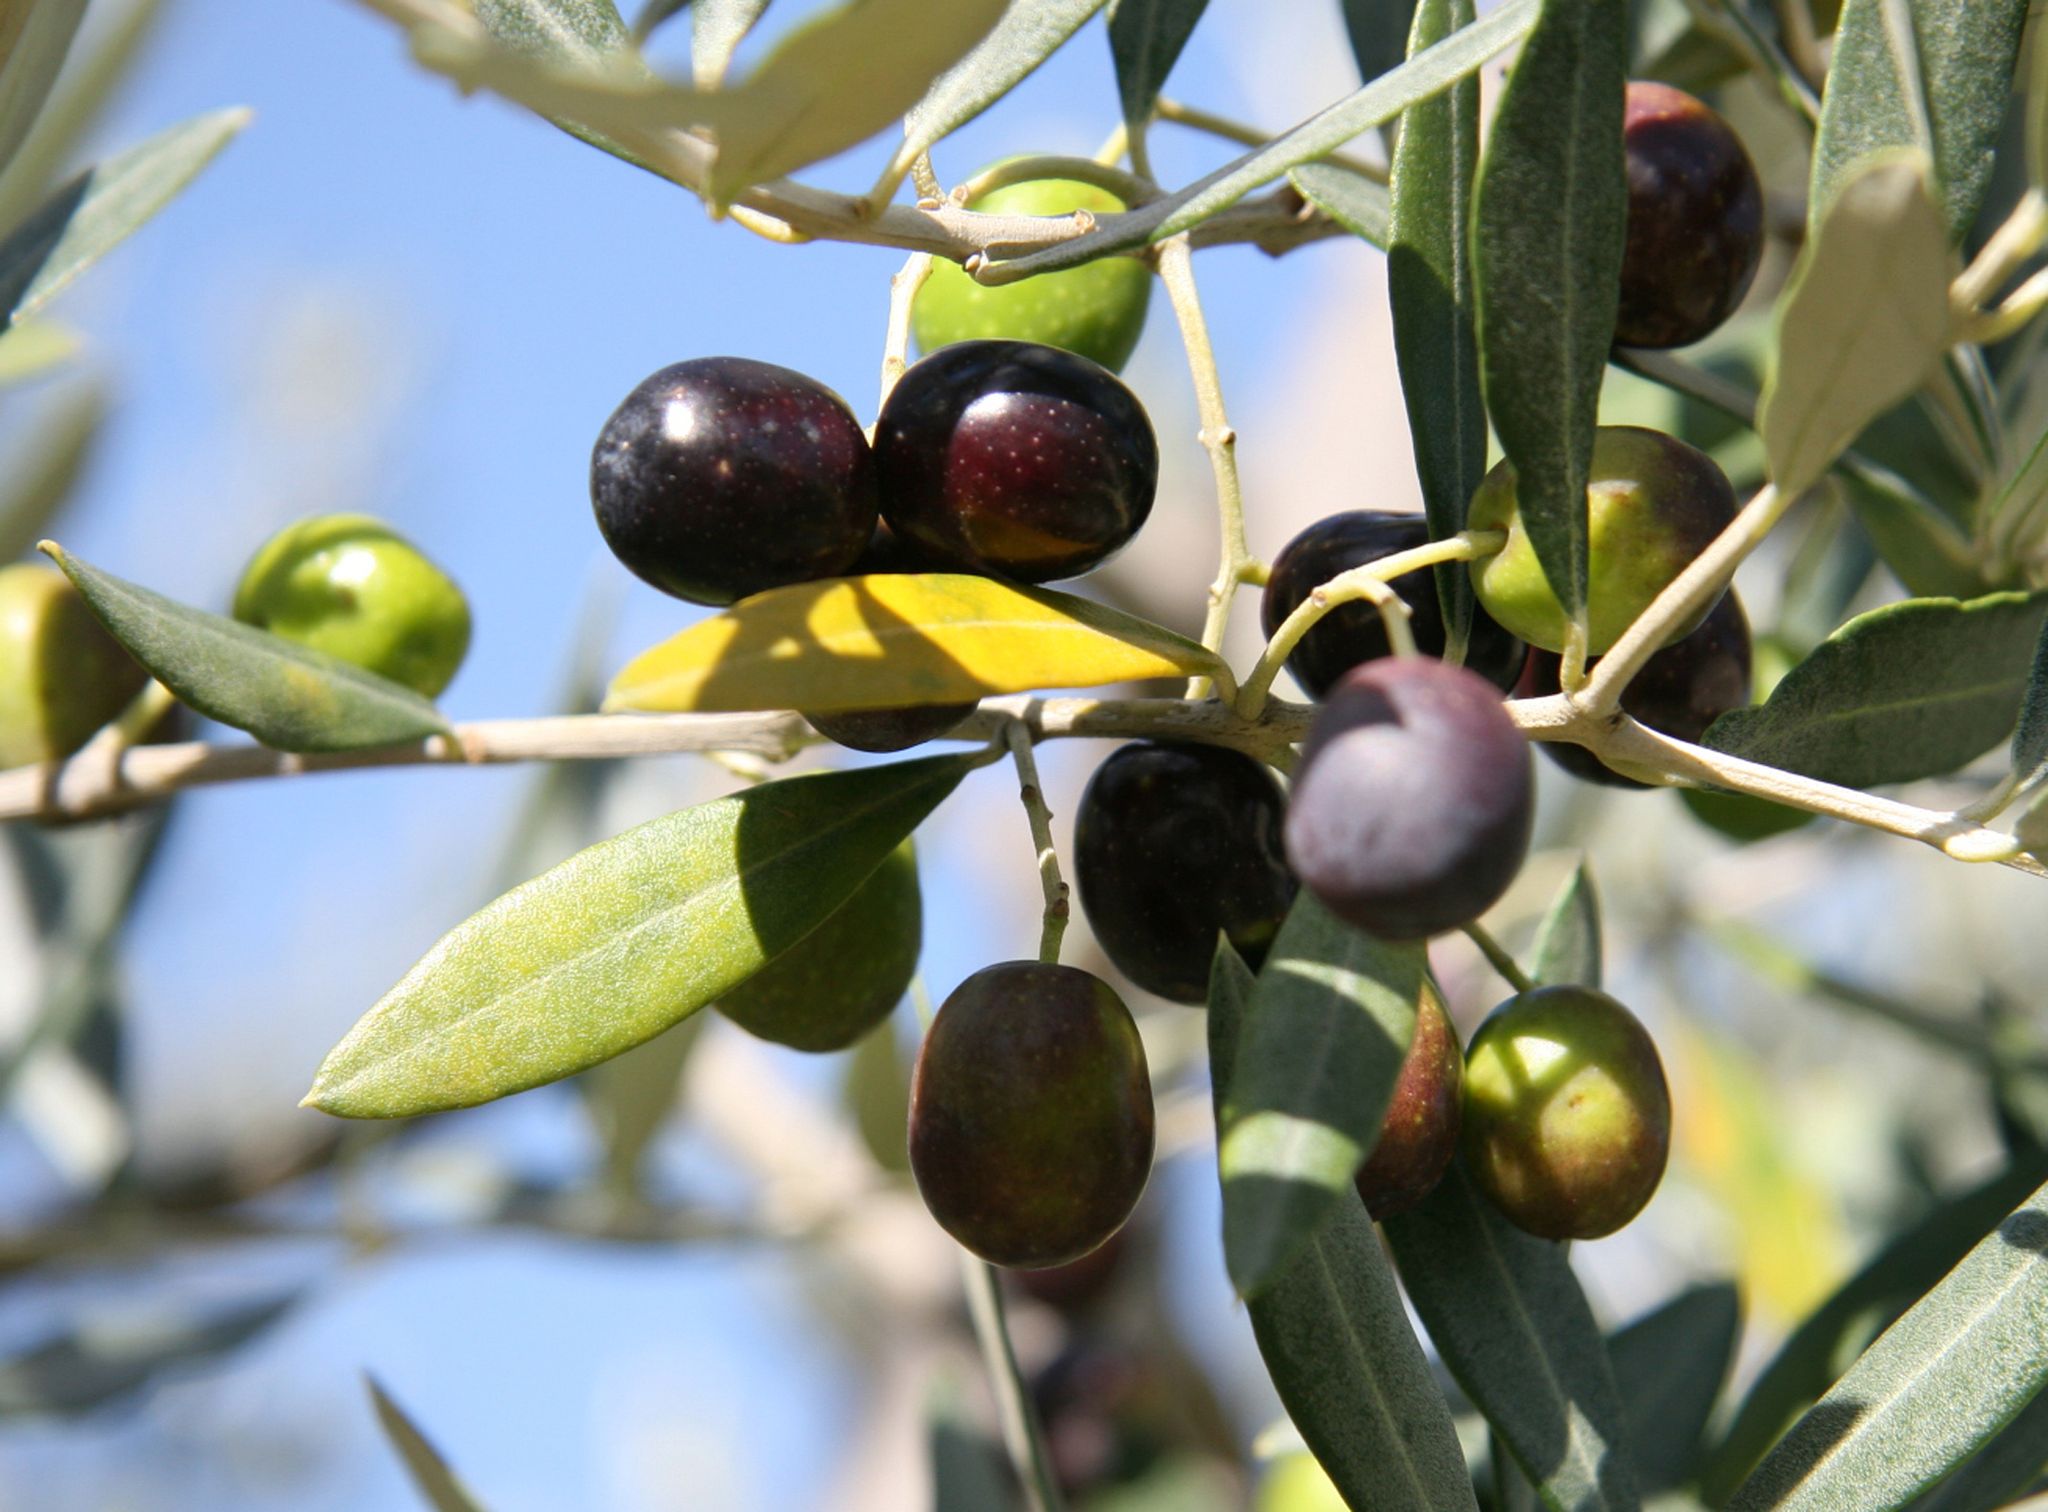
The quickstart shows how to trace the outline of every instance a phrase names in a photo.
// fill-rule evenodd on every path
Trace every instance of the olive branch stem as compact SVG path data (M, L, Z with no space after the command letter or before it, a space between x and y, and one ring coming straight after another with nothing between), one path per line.
M1495 971L1519 994L1534 990L1536 985L1492 934L1475 921L1460 927L1462 931Z
M929 253L913 253L891 279L889 314L886 330L876 415L878 423L880 413L906 370L914 299L932 272L933 260Z
M1024 807L1036 853L1036 864L1044 900L1038 959L1049 964L1058 964L1062 940L1071 914L1068 885L1063 878L1051 832L1050 817L1036 763L1031 730L1022 720L1011 719L1002 731L1019 778L1019 798Z
M972 1322L983 1351L1005 1445L1034 1512L1062 1512L1063 1504L1033 1407L1026 1394L1021 1373L1007 1327L1001 1292L994 1267L962 1248L961 1267Z

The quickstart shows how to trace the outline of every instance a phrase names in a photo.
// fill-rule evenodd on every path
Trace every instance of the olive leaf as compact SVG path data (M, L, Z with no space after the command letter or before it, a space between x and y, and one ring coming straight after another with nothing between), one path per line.
M107 411L107 395L94 384L67 395L38 423L32 451L14 462L16 470L0 492L0 562L12 562L35 545L51 519L71 495L98 438Z
M1548 1507L1583 1512L1631 1512L1640 1504L1627 1449L1627 1422L1601 1336L1563 1248L1517 1230L1479 1193L1459 1160L1421 1205L1381 1225L1408 1294L1450 1372L1508 1449Z
M2048 615L2044 615L2042 631L2036 642L2011 746L2011 762L2015 791L2025 792L2048 779Z
M1575 984L1598 988L1602 982L1602 935L1599 906L1589 863L1582 858L1559 892L1539 926L1527 974L1540 986Z
M696 0L691 17L691 61L693 78L700 87L712 88L722 83L736 49L765 12L770 0ZM648 27L648 15L644 12L638 26Z
M1732 1511L1880 1512L1905 1505L1992 1439L2048 1382L2048 1187L2041 1187L2004 1218L1944 1279L1893 1324L1787 1433L1728 1503Z
M0 8L0 170L9 165L25 141L58 78L85 11L87 0L11 0Z
M1426 971L1421 946L1384 943L1341 921L1303 889L1276 938L1251 995L1231 1077L1230 1105L1218 1146L1224 1193L1224 1246L1229 1275L1241 1296L1255 1296L1280 1276L1346 1195L1375 1141L1411 1038Z
M1289 170L1288 180L1302 196L1350 232L1373 246L1385 251L1391 239L1391 204L1387 187L1349 169L1326 163L1309 163Z
M1413 51L1411 25L1418 9L1417 0L1342 0L1342 13L1348 39L1362 79L1371 80L1397 66Z
M1126 123L1136 129L1149 120L1158 95L1208 5L1208 0L1115 0L1107 28L1118 84L1120 101Z
M1951 255L1942 221L1929 192L1927 158L1907 149L1862 159L1846 173L1801 253L1786 292L1779 301L1773 353L1756 423L1766 448L1772 480L1780 490L1797 493L1813 485L1867 424L1916 390L1948 344Z
M1885 148L1914 148L1932 160L1931 184L1942 207L1949 242L1962 242L1990 185L1998 136L2006 115L2021 38L2029 8L2026 0L1846 0L1836 32L1813 156L1808 225L1815 230L1861 160Z
M1568 613L1583 616L1587 587L1588 483L1601 382L1613 342L1627 206L1622 137L1627 33L1625 0L1547 0L1502 95L1474 187L1471 252L1480 370L1487 412L1518 477L1516 495L1522 520L1542 571Z
M1913 599L1887 605L1851 619L1781 680L1763 705L1721 715L1701 741L1713 749L1847 786L1868 787L1950 773L1997 744L2013 732L2048 609L2048 592L1991 594L1974 600Z
M693 626L637 657L614 678L605 708L683 712L794 708L822 711L950 703L1044 687L1080 687L1159 677L1229 676L1219 657L1192 641L1121 611L1052 590L1022 588L969 574L883 575L793 585L764 592Z
M1734 1357L1741 1321L1740 1295L1733 1282L1694 1286L1608 1337L1608 1354L1628 1425L1628 1442L1644 1492L1676 1489L1690 1481L1697 1466L1702 1437Z
M452 1470L438 1449L374 1376L366 1372L364 1378L380 1428L399 1456L415 1489L435 1512L482 1512L481 1506Z
M401 743L451 731L436 707L413 690L334 657L227 618L185 606L151 590L91 566L49 541L40 548L62 567L94 613L129 653L183 702L204 715L247 732L274 749L292 752L346 751Z
M45 1416L89 1412L147 1386L162 1375L238 1349L284 1318L300 1300L299 1292L241 1301L209 1316L192 1316L166 1302L142 1311L132 1303L109 1316L86 1318L30 1349L0 1361L0 1422L25 1415Z
M2048 1474L2048 1391L2041 1392L1979 1452L1914 1505L1914 1512L1990 1512L2009 1505Z
M587 67L632 51L632 40L612 0L473 0L476 18L492 36L517 50L549 62L572 67Z
M775 781L665 816L593 846L506 894L445 935L324 1059L305 1104L342 1117L388 1118L472 1106L584 1070L658 1034L745 979L828 918L983 757L937 757Z

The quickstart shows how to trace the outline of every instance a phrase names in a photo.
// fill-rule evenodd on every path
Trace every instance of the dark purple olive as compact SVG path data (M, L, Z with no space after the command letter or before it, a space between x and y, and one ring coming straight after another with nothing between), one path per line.
M1500 898L1521 868L1529 845L1533 805L1532 765L1525 740L1509 716L1496 688L1472 672L1420 656L1381 659L1353 669L1332 690L1312 724L1290 798L1285 828L1287 856L1299 878L1333 914L1372 934L1391 939L1421 939L1473 921Z
M1763 200L1758 176L1739 138L1721 116L1691 95L1665 84L1639 81L1627 85L1624 133L1628 204L1616 342L1624 346L1667 348L1693 344L1720 326L1739 305L1757 270L1763 243Z
M1428 543L1426 520L1413 513L1361 510L1332 515L1309 526L1291 540L1274 560L1261 602L1262 623L1269 638L1314 589L1345 571ZM1309 696L1319 698L1350 668L1391 653L1381 617L1374 605L1361 600L1332 609L1298 642L1286 665ZM1504 691L1514 686L1528 648L1476 605L1464 664ZM1407 605L1416 648L1425 655L1442 657L1447 637L1433 571L1425 569L1396 577L1388 584Z
M1152 428L1139 401L1112 373L1087 359L1046 345L980 339L943 347L912 366L895 386L877 421L875 452L884 516L909 545L969 570L1035 583L1076 576L1107 560L1135 535L1153 507L1159 459Z
M840 396L806 376L771 364L733 356L679 362L652 375L634 389L605 423L592 454L591 493L599 529L618 560L651 585L687 601L722 606L767 588L845 574L867 547L877 519L874 461L860 426Z
M811 713L804 716L814 729L843 747L866 752L885 753L907 749L949 733L978 707L974 702Z
M1117 968L1143 989L1184 1004L1204 1002L1219 931L1226 935L1250 965L1258 966L1284 918L1297 886L1286 864L1281 833L1285 802L1275 778L1261 762L1240 753L1215 746L1136 742L1115 750L1090 779L1076 812L1074 871L1080 899L1096 938Z
M1682 741L1696 742L1720 714L1749 705L1752 683L1749 623L1733 590L1726 593L1697 629L1652 655L1622 693L1621 709L1649 728ZM1613 770L1583 747L1563 742L1542 742L1539 748L1562 768L1585 781L1622 788L1641 789L1649 786ZM1542 696L1559 692L1560 657L1539 650L1532 654L1522 690L1524 696Z
M935 1219L962 1246L998 1266L1036 1268L1065 1264L1103 1244L1125 1222L1147 1183L1154 1145L1154 1110L1144 1050L1129 1011L1105 982L1075 967L1019 961L989 966L969 977L947 998L926 1035L913 1078L908 1140L910 1163L920 1194Z
M1373 1220L1380 1221L1415 1207L1437 1186L1458 1148L1463 1098L1464 1053L1436 990L1425 984L1418 1007L1414 1033L1372 1152L1356 1174L1355 1185Z

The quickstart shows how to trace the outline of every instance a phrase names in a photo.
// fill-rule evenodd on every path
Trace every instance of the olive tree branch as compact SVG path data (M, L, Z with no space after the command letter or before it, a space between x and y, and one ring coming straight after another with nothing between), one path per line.
M890 306L880 378L880 390L876 413L877 419L907 367L907 354L911 332L912 309L915 297L930 275L934 263L929 253L913 253L890 281Z
M1495 972L1499 975L1519 994L1533 991L1536 985L1492 934L1476 922L1461 926L1461 930L1480 952Z
M1004 729L1004 739L1010 751L1020 780L1019 796L1025 810L1036 853L1036 864L1044 899L1039 954L1040 961L1056 965L1070 914L1069 888L1062 876L1050 826L1051 815L1044 794L1034 756L1032 732L1022 720L1011 719Z

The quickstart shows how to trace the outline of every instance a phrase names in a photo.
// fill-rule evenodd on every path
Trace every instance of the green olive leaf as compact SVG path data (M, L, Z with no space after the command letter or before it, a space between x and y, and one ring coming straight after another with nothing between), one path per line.
M1843 174L1832 200L1803 249L1777 309L1777 333L1757 420L1775 486L1795 494L1813 485L1868 423L1916 390L1949 344L1949 291L1953 259L1939 212L1929 194L1928 159L1918 152L1901 149L1861 160Z
M1418 9L1417 0L1342 0L1342 13L1349 42L1362 79L1371 81L1397 66L1413 52L1411 24Z
M274 749L292 752L344 751L396 744L451 732L436 707L410 689L351 664L225 617L190 608L134 583L95 568L48 541L40 548L63 568L94 613L128 652L183 702L206 716L243 730Z
M1980 1451L1913 1506L1913 1512L1990 1512L2010 1505L2048 1473L2048 1391L2043 1391Z
M1729 1427L1710 1453L1699 1478L1702 1498L1710 1506L1725 1506L1739 1484L1795 1419L1826 1391L1838 1373L1844 1350L1896 1315L1950 1272L1978 1240L2048 1175L2048 1157L2034 1151L1982 1185L1947 1200L1898 1235L1794 1329L1750 1387Z
M1355 1172L1373 1147L1408 1047L1424 982L1425 959L1420 945L1389 945L1337 919L1304 889L1288 913L1250 997L1232 1071L1228 1114L1218 1146L1224 1193L1224 1243L1228 1273L1241 1296L1253 1297L1277 1280L1352 1188Z
M700 88L713 88L722 84L735 51L766 10L769 0L696 0L692 9L691 52L692 76ZM655 0L636 25L643 36L650 27L649 17L662 3L672 7L678 0Z
M1165 82L1208 5L1208 0L1115 0L1107 28L1125 122L1135 127L1147 122Z
M2017 791L2026 791L2048 779L2048 616L2044 616L2043 630L2036 643L2011 747L2011 763Z
M1645 1493L1677 1489L1690 1481L1697 1467L1702 1437L1734 1357L1741 1321L1740 1295L1733 1282L1696 1285L1608 1337L1608 1354L1629 1427L1628 1444Z
M1391 240L1391 206L1388 188L1354 171L1327 163L1310 163L1291 169L1286 177L1302 196L1349 231L1371 245L1385 251Z
M1974 600L1912 599L1887 605L1851 619L1781 680L1763 705L1723 714L1704 734L1702 744L1721 751L1854 788L1904 782L1952 772L2013 733L2048 610L2048 592L1991 594Z
M575 1080L583 1105L604 1149L604 1171L608 1188L618 1194L639 1193L643 1158L678 1102L683 1074L707 1019L694 1014L668 1030L622 1054L596 1065Z
M1626 1419L1601 1335L1563 1247L1517 1230L1485 1200L1458 1160L1423 1204L1381 1225L1403 1282L1446 1367L1510 1452L1549 1508L1593 1512L1631 1512L1640 1504L1627 1448Z
M1473 190L1472 257L1480 371L1488 416L1516 473L1519 511L1541 568L1567 613L1583 616L1587 589L1588 482L1601 382L1613 342L1627 206L1622 135L1627 36L1625 0L1547 0L1502 94Z
M7 0L0 8L0 170L9 165L27 138L55 84L86 9L86 0Z
M589 848L501 897L444 936L355 1026L322 1063L305 1104L342 1117L389 1118L473 1106L581 1071L650 1038L716 999L807 934L837 909L984 756L937 757L774 781L651 821Z
M1589 863L1583 858L1563 885L1538 929L1527 974L1540 986L1575 984L1599 988L1602 982L1602 935L1600 909Z
M0 491L0 562L12 562L31 549L43 535L49 522L70 496L97 441L107 411L107 395L98 385L89 385L69 394L39 420L29 454L16 456L13 474Z
M612 0L474 0L473 9L478 20L492 36L520 52L567 67L588 67L618 55L632 53L632 40Z
M437 1448L374 1376L366 1373L364 1377L381 1430L404 1464L409 1480L433 1512L482 1512L482 1507L456 1475Z
M0 243L0 307L6 325L35 314L90 265L105 255L176 196L250 120L250 111L233 108L194 118L104 162L71 181Z
M1230 675L1220 658L1197 643L1136 617L1075 596L963 574L881 575L797 584L763 592L666 640L629 663L613 681L605 708L666 712L800 708L820 712L956 702L1047 687L1083 687L1151 678Z
M1942 207L1949 242L1962 242L1990 185L1998 136L2006 116L2021 38L2029 8L2028 0L1845 0L1837 27L1813 154L1808 226L1814 233L1861 160L1886 148L1915 148L1932 162L1931 184Z
M1475 76L1405 110L1390 172L1391 221L1387 240L1389 293L1397 360L1417 471L1431 538L1444 539L1463 530L1470 500L1485 473L1488 426L1480 384L1472 271L1468 240L1479 144L1479 85ZM1451 645L1462 648L1469 634L1474 599L1470 575L1461 564L1444 564L1435 570L1436 586ZM1418 54L1474 19L1473 0L1426 0L1416 9L1409 53Z
M1904 1506L1991 1440L2048 1382L2048 1186L2036 1190L1974 1247L1944 1279L1887 1329L1781 1440L1729 1502L1730 1512L1883 1512Z

